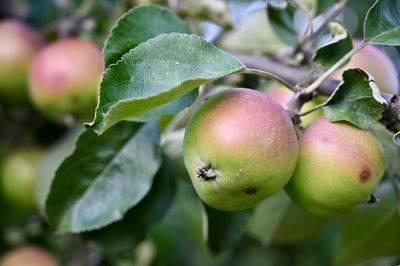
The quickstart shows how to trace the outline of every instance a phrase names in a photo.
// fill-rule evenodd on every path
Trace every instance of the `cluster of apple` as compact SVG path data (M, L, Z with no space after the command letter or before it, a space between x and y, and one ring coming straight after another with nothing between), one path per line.
M39 34L28 25L20 21L14 20L5 20L0 23L0 39L5 41L0 42L0 98L1 102L13 105L26 104L30 102L41 113L53 121L61 123L68 117L76 119L87 119L93 114L96 103L99 84L103 71L103 64L101 52L98 46L93 42L79 38L69 38L58 40L50 45L45 45ZM35 204L34 198L35 168L43 152L39 147L15 151L8 156L4 162L1 175L3 195L16 205L30 210Z
M248 89L238 88L217 94L203 104L190 121L186 129L184 140L184 161L193 184L200 198L209 206L224 211L237 211L252 207L284 188L298 206L311 213L325 217L333 217L349 212L362 202L367 202L385 172L385 163L383 153L379 144L370 133L345 122L334 123L327 120L320 109L303 117L301 126L305 128L305 132L296 131L286 108L293 93L287 89L277 89L264 93ZM378 86L383 92L396 93L399 85L395 67L384 53L372 46L367 46L352 58L346 68L363 68L374 77ZM303 112L322 102L322 98L317 98L303 105ZM340 78L343 70L335 72L332 78Z
M61 121L67 116L72 116L76 118L90 118L96 103L98 86L103 70L103 65L101 53L97 45L90 41L78 38L68 38L59 40L49 45L45 46L43 41L40 37L30 26L15 20L0 21L0 37L3 41L0 45L0 62L2 66L0 70L0 96L3 102L21 102L29 98L35 107L45 115L53 120Z
M47 44L33 28L21 21L12 19L0 21L0 91L0 102L10 106L31 105L52 122L63 123L68 118L75 120L89 119L93 114L97 99L97 94L104 67L101 52L98 46L91 41L80 38L66 38ZM30 211L36 207L35 192L37 166L44 153L44 149L37 147L15 149L9 152L6 158L2 158L0 170L2 196L11 204L21 210ZM56 265L53 259L43 251L32 248L23 248L12 253L1 262L1 266L16 265Z

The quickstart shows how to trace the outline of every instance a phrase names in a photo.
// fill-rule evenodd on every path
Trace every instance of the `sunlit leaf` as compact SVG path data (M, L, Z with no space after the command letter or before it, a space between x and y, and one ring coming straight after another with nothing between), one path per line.
M177 33L171 33L161 35L142 43L128 53L124 55L122 59L108 68L105 73L101 84L99 101L94 120L90 126L94 129L96 133L101 134L113 125L122 120L140 120L142 116L157 107L172 101L194 89L200 85L242 70L244 66L240 61L197 36Z

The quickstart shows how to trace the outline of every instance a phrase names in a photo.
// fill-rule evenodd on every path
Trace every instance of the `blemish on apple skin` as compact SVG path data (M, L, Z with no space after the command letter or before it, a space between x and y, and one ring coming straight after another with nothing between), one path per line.
M206 181L214 180L217 178L217 174L215 170L212 166L211 164L207 164L207 165L199 167L196 173L198 177L200 177L204 179Z
M365 183L369 181L371 177L371 171L368 169L364 169L361 173L359 177L360 181L363 183Z
M244 192L249 195L252 195L256 193L257 191L257 189L253 187L248 187L244 189Z

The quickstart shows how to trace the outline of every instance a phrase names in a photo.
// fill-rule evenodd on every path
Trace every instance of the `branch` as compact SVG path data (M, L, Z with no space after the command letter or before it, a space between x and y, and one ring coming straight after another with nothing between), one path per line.
M260 55L254 55L238 53L233 54L239 59L249 68L256 68L271 73L280 77L288 82L294 87L302 82L307 75L308 74L306 69L299 67L295 68L291 67L267 57ZM388 105L387 109L386 109L380 122L391 132L396 132L400 130L400 96L386 93L381 93L381 96L387 101ZM335 90L341 81L335 80L325 79L316 90L320 95L330 96ZM311 80L317 80L320 76L314 75Z
M294 87L296 85L302 82L306 78L308 74L308 70L304 68L298 67L292 67L267 57L260 55L255 55L239 53L233 53L236 57L244 63L248 68L252 68L261 70L275 75L280 77ZM319 86L319 93L329 96L332 93L339 83L339 81L335 80L326 80ZM314 80L318 77L315 75L310 79Z

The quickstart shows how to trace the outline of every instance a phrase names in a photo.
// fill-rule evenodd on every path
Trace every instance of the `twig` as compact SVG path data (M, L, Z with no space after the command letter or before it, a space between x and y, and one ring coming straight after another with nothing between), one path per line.
M334 5L334 6L325 13L325 18L324 20L319 27L317 27L315 31L314 31L306 38L306 42L313 39L321 33L331 21L337 17L343 10L348 1L349 0L342 0Z
M273 73L257 69L248 68L244 68L246 69L241 73L246 74L252 74L260 76L267 78L273 79L281 83L289 89L293 91L295 91L295 87L288 81L287 81L284 79Z
M318 105L317 105L310 109L299 114L297 115L300 116L304 116L313 112L327 105L327 101L326 101L322 103Z

